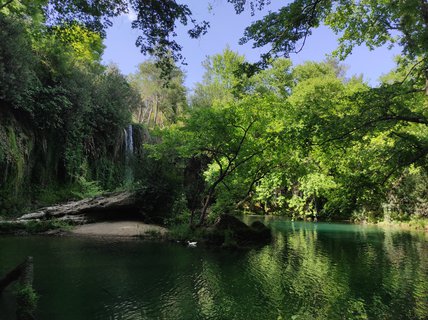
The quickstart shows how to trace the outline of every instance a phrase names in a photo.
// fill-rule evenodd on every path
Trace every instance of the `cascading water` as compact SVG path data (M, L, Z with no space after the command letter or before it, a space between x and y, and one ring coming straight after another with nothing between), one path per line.
M132 184L134 177L133 169L132 158L134 151L133 130L132 124L129 124L124 130L124 134L125 154L125 184Z
M125 129L125 150L127 155L132 155L134 150L133 135L133 128L131 124Z
M128 141L128 132L126 128L124 129L123 130L123 137L124 137L123 141L125 148L124 147L125 152L125 156L126 155L128 147L127 145Z

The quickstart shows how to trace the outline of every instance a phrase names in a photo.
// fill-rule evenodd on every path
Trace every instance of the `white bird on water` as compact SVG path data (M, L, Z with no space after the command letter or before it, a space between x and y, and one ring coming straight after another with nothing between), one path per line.
M197 246L197 242L195 242L187 241L188 248L189 247L196 247Z

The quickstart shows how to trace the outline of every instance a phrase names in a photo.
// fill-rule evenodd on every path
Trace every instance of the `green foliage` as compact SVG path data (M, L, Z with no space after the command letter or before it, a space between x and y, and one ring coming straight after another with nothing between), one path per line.
M157 65L155 61L145 61L139 65L138 72L129 76L129 80L133 88L139 93L140 99L139 103L134 104L138 107L133 110L133 120L138 123L151 127L151 125L160 127L177 122L178 118L186 109L186 90L184 86L184 74L178 67L174 66L170 71L169 77L165 78L162 74L161 68Z
M0 222L0 234L12 234L21 233L36 234L43 233L50 230L56 230L69 231L72 227L69 223L60 220L52 219L53 220L40 221L16 222Z
M195 229L190 226L188 222L188 221L184 222L186 223L173 225L169 228L169 232L168 235L171 239L180 241L184 242L185 241L199 241L203 239L204 234L204 230L202 229Z
M250 85L251 90L263 95L271 94L273 93L276 95L284 98L288 96L296 78L295 71L293 75L292 70L292 62L288 59L280 58L271 61L271 67L256 74L249 79Z
M180 241L185 241L190 239L194 240L193 230L190 226L188 222L186 221L185 223L181 224L172 225L169 230L170 230L169 235L171 238Z
M134 1L98 1L85 6L76 0L55 1L14 1L0 7L0 41L11 44L0 48L0 199L1 213L16 211L31 198L37 204L96 195L103 191L124 187L139 188L146 202L143 209L149 219L174 224L188 220L202 224L224 212L249 211L285 214L299 218L353 218L364 220L380 220L384 214L391 220L409 220L427 217L426 191L427 187L428 121L426 87L428 5L414 0L405 3L295 0L251 25L246 31L243 41L254 40L256 47L272 44L270 52L264 56L264 69L246 62L245 58L227 48L220 54L206 58L204 80L197 85L191 99L192 109L187 111L183 72L173 64L181 49L171 36L177 19L186 24L191 15L189 8L172 0L161 3ZM366 43L371 49L380 45L399 43L405 56L397 59L397 68L383 78L380 86L373 88L357 77L346 78L346 68L333 59L320 63L308 62L294 68L288 59L270 59L276 55L299 51L314 27L325 24L341 35L336 55L346 57L355 45ZM125 79L116 68L101 66L103 22L132 8L139 14L132 26L144 32L137 42L144 52L153 53L157 58L139 65L139 72ZM133 120L139 123L132 137L136 142L135 154L125 154L124 131ZM238 12L243 11L245 0L231 0ZM190 36L197 36L205 30L203 24L192 31ZM252 7L265 5L265 0L250 1ZM156 127L149 140L147 129ZM169 79L165 78L165 66L169 71Z
M335 33L339 34L339 45L335 53L343 58L350 54L355 46L366 44L369 49L385 45L400 44L404 54L411 58L424 57L426 69L427 62L426 60L428 32L427 26L428 18L428 4L424 1L413 0L397 3L393 1L372 1L368 0L355 2L350 0L331 1L295 0L282 7L277 11L271 12L261 19L252 23L246 30L241 43L253 41L253 47L263 47L269 45L270 51L261 56L266 60L272 56L283 55L301 51L307 39L311 35L312 30L324 24L331 28ZM229 2L239 5L237 12L242 12L244 0L230 0ZM257 3L264 5L265 0L250 1L253 5Z
M82 67L86 68L97 63L101 63L101 58L104 48L100 34L92 31L82 26L75 22L68 25L54 26L51 31L54 37L58 39L63 45L72 49L70 53L73 57L75 63Z
M28 168L26 165L30 160L31 152L34 146L34 138L29 131L19 126L17 122L11 120L6 116L0 119L0 172L2 173L0 176L0 214L14 214L19 206L26 203L29 199L27 185L29 183Z
M204 157L208 160L203 176L206 184L205 195L209 195L211 217L223 212L233 212L240 209L265 213L278 213L305 218L340 219L349 218L353 214L355 219L377 221L383 218L383 208L388 204L387 193L400 176L411 166L426 172L426 100L420 90L413 90L423 83L423 78L410 70L414 64L405 59L400 59L396 70L384 78L385 84L377 88L371 88L356 77L347 78L344 67L334 60L330 59L322 63L309 62L293 68L287 59L271 60L269 67L248 79L248 84L237 101L233 98L236 87L226 85L217 87L219 97L230 97L219 99L208 99L204 108L193 110L168 145L176 145L184 157ZM198 85L200 89L209 91L216 79L233 79L234 72L219 68L207 68L207 79L215 80ZM415 207L422 195L404 190L404 186L399 186L403 193L409 195L409 210L415 215ZM247 129L252 120L254 122L244 139L243 148L239 148L242 136L239 131ZM231 55L227 51L215 58L222 62ZM421 181L420 189L426 188L426 182ZM390 85L398 80L403 82L399 85ZM222 71L229 72L229 76L222 75ZM239 162L250 155L251 159ZM259 157L258 150L263 150Z
M224 101L210 108L195 108L184 121L183 126L174 130L174 134L169 134L165 142L168 146L175 145L181 157L189 159L204 159L207 164L203 176L206 183L205 191L199 190L205 195L204 204L199 219L199 223L204 223L206 219L207 208L215 197L218 210L213 207L212 215L220 213L230 207L251 191L256 181L260 179L270 164L273 152L280 140L279 134L283 128L283 124L276 118L282 114L282 107L275 102L276 96L264 97L253 95L244 98L240 101L228 103Z
M33 319L36 310L39 297L36 292L30 284L25 286L21 286L17 289L16 293L17 305L17 314L20 319Z
M428 230L428 219L424 218L412 217L412 218L409 222L409 226L414 229L420 230L424 230L424 231Z
M427 172L419 168L417 169L411 168L403 172L401 176L394 181L387 195L387 201L384 205L384 213L387 220L392 221L407 221L414 217L415 218L427 218L428 216L427 190L428 180Z
M343 215L354 210L378 220L382 203L390 210L403 211L386 199L389 188L394 187L407 169L413 166L426 171L427 149L426 139L427 135L426 92L427 81L428 5L425 1L409 1L398 3L391 1L326 1L296 0L267 15L247 28L241 42L254 41L253 47L262 47L269 45L270 51L261 57L266 67L271 57L301 51L312 30L324 23L340 36L338 48L333 54L344 59L356 45L366 44L370 49L381 46L398 44L402 47L403 57L398 58L396 70L383 78L383 84L377 88L369 88L356 78L346 79L342 68L331 60L326 64L306 64L293 70L293 80L296 86L288 85L292 107L291 114L290 137L305 154L306 162L314 164L324 175L332 177L336 186L322 196L323 211ZM306 206L310 197L304 196L305 192L300 189L297 200L298 207ZM411 212L419 201L411 191L408 208ZM243 12L245 1L231 0L238 13ZM267 2L260 0L250 1L252 10L258 5L262 8ZM404 218L408 213L394 213L394 218ZM406 190L404 183L399 189Z
M0 49L0 87L8 90L0 93L0 167L1 176L0 197L1 214L11 214L28 209L33 205L44 204L99 194L104 189L111 190L121 186L126 162L122 152L123 130L131 121L131 108L138 103L138 95L116 68L105 68L99 63L103 48L100 35L77 23L46 27L39 16L28 16L25 20L19 18L27 9L28 2L21 7L10 7L7 16L0 12L2 42L11 44ZM51 196L46 196L48 190L55 189Z
M234 96L239 96L244 90L248 82L247 75L241 71L245 61L245 57L227 48L222 51L222 53L211 56L206 59L203 64L205 71L202 82L196 84L191 100L192 107L201 108L205 108L210 107L215 104L229 103L233 100Z
M89 198L94 197L101 194L103 190L100 187L96 181L88 181L82 176L77 179L76 183L77 187L75 191L73 190L72 189L71 193L74 197L78 199Z
M141 196L145 199L144 205L142 209L148 221L163 224L173 223L176 219L181 220L175 215L185 213L185 209L182 202L182 168L177 160L176 152L173 148L168 150L162 149L166 152L158 152L156 144L146 144L141 154L135 159L134 176L136 182L135 187L142 192ZM156 132L163 137L164 132Z
M171 213L171 218L165 220L165 224L168 225L172 226L184 224L188 223L190 220L191 213L189 209L188 208L188 204L185 194L180 194L182 195L178 195L174 202L172 206Z
M14 107L21 107L30 102L30 97L33 86L37 85L37 79L34 71L35 57L31 54L31 50L23 50L31 45L31 41L29 36L25 31L25 27L20 20L0 14L0 43L8 45L0 45L0 101L4 101Z
M73 0L39 0L35 1L23 0L21 1L8 1L0 6L0 13L23 17L30 16L35 20L42 21L55 28L60 28L78 25L82 26L87 30L105 37L105 29L112 25L112 18L133 11L137 13L136 19L132 23L132 28L140 30L140 34L136 40L136 45L140 48L142 53L156 56L160 58L159 65L167 72L172 66L170 58L172 57L175 61L182 59L180 52L182 47L173 39L176 35L175 28L178 23L187 26L189 22L193 27L188 29L188 33L191 38L196 38L205 33L210 24L205 21L198 23L192 16L192 12L187 5L179 4L174 0L169 0L161 2L144 1L104 0L93 2L85 2ZM76 39L79 44L85 43L87 39L81 39L87 35L81 34L77 28L74 32L65 33L66 39Z

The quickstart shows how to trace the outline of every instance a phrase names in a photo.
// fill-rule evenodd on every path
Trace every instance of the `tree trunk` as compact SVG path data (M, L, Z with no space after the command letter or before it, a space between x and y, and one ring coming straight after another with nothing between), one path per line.
M208 209L210 202L214 192L213 190L210 190L206 198L202 210L201 208L201 213L199 222L197 226L201 226L204 225Z
M138 123L141 123L142 121L144 112L143 111L144 109L142 105L138 108L138 114L137 119Z
M0 280L0 295L4 289L13 282L19 280L22 285L32 285L33 279L33 258L29 256L25 261L12 270L1 279Z
M150 110L147 122L147 127L150 128L150 124L153 110L153 107L150 107Z
M425 95L428 96L428 61L426 61L425 66ZM428 60L428 57L427 58Z
M4 278L0 279L0 295L4 289L13 282L19 280L21 289L19 290L24 290L27 294L23 294L18 291L17 298L17 308L16 312L17 320L33 320L36 304L33 297L28 295L28 291L26 290L33 290L32 286L33 282L33 258L29 255L24 262L19 265L7 274Z
M142 118L140 122L141 123L145 123L145 121L147 114L149 110L149 106L147 101L144 101L144 112L142 116Z
M155 108L154 123L155 128L156 126L157 125L158 125L157 119L158 117L159 107L158 98L156 95L155 104Z

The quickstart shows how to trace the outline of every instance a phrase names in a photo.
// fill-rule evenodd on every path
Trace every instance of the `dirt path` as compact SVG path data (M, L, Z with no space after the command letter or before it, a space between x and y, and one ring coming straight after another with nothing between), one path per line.
M70 233L82 235L107 236L119 236L128 237L145 236L149 236L155 234L162 235L166 235L167 229L159 226L147 224L141 222L133 221L122 221L118 222L104 222L88 224L75 227Z

